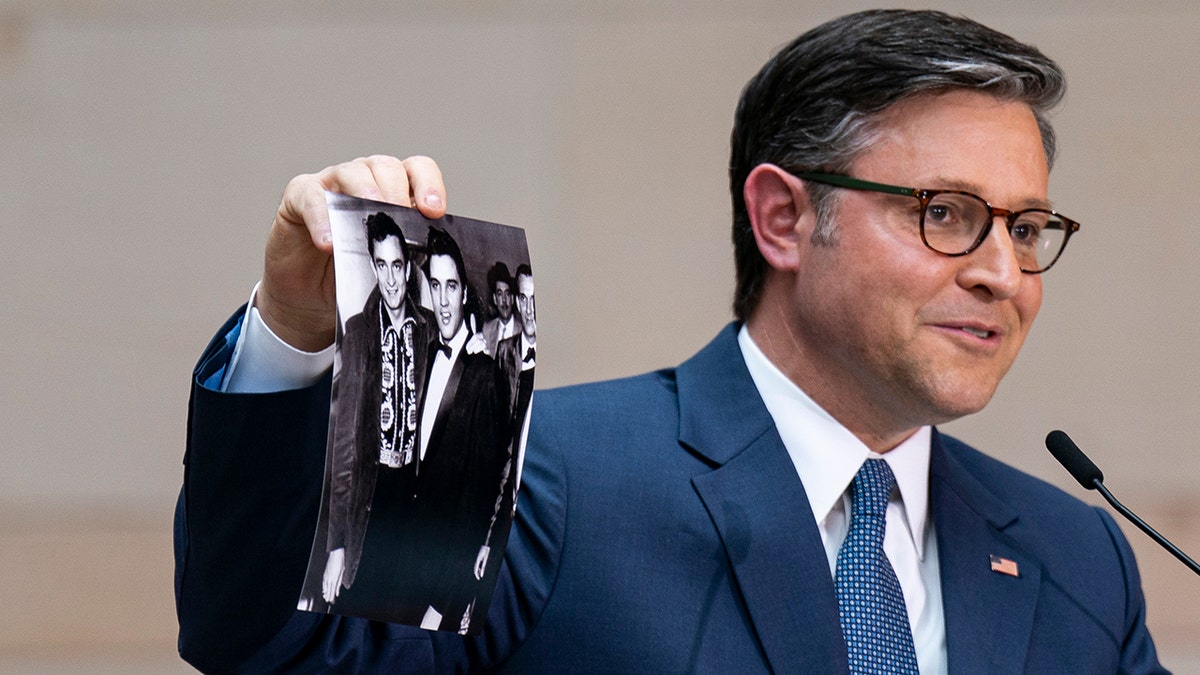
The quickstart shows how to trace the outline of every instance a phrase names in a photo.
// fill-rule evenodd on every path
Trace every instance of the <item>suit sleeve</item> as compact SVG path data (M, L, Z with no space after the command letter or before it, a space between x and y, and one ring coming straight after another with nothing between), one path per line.
M1168 673L1159 663L1155 647L1145 621L1146 610L1145 599L1134 554L1127 540L1109 513L1101 508L1096 509L1117 550L1125 572L1126 616L1125 625L1126 629L1121 645L1120 673L1131 674L1154 673Z
M553 458L531 462L529 506L518 518L524 524L505 558L483 636L472 639L405 626L296 610L317 520L323 478L331 377L327 375L313 387L269 394L229 394L210 388L228 362L241 318L240 311L225 324L203 353L192 377L183 483L175 514L175 583L180 655L201 671L215 673L344 672L452 673L492 667L503 662L532 630L551 592L561 551L566 503L562 469Z
M462 641L436 638L418 629L296 610L317 518L322 481L330 386L329 375L310 388L267 394L227 394L206 387L228 362L241 313L237 314L222 329L204 353L193 375L184 464L184 480L175 515L176 598L181 656L203 672L354 672L385 667L394 672L454 672L464 657Z

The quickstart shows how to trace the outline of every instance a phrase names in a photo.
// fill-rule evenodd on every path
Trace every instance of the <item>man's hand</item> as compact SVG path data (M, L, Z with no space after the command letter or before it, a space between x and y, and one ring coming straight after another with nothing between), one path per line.
M288 184L267 238L263 278L257 296L256 305L265 323L283 341L300 350L317 352L333 342L336 304L330 226L324 191L328 190L353 196L416 207L425 217L436 218L445 214L446 197L441 173L435 162L428 157L416 156L401 160L391 156L374 155L326 168L319 173L296 176Z
M474 567L474 575L477 580L481 580L484 575L490 551L490 547L486 545L480 547Z
M486 352L487 348L486 342L482 333L480 332L475 332L465 346L466 353L471 355Z
M340 591L344 572L344 548L339 548L330 552L326 564L322 582L322 593L324 600L328 603L333 603Z

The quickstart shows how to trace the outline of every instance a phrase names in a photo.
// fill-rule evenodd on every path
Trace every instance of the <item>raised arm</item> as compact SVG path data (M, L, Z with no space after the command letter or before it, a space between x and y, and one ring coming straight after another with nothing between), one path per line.
M315 529L322 487L330 399L329 374L312 386L270 393L238 394L221 391L222 373L228 367L242 322L239 314L222 327L203 355L194 373L188 423L184 481L176 513L176 592L182 656L205 672L272 672L287 668L352 669L364 659L377 659L427 673L440 639L416 629L296 611ZM440 172L432 159L371 156L294 178L287 186L267 239L263 280L256 295L256 307L273 336L300 350L317 351L333 341L335 310L332 252L324 189L417 207L431 218L444 214L445 194ZM455 656L463 648L442 640ZM255 358L243 351L240 359Z

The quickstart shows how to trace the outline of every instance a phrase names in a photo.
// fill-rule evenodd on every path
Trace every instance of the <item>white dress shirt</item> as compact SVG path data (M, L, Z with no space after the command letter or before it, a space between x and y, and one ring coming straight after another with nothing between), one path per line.
M895 475L898 489L891 497L887 510L884 548L903 591L921 674L936 675L947 673L945 635L936 540L928 514L928 486L931 427L923 427L883 456L869 450L862 442L815 403L768 360L743 326L737 337L746 365L799 475L824 544L831 575L835 575L837 555L850 526L850 483L867 458L884 458Z
M425 458L431 432L445 392L453 366L467 340L468 332L465 322L460 324L459 329L447 344L452 351L448 358L443 351L439 350L432 357L433 361L427 382L420 426L421 437L420 442L420 453L421 461ZM435 340L437 344L443 344L439 335Z
M254 286L233 353L224 375L221 390L232 393L268 393L302 388L314 384L333 364L335 347L331 345L318 352L307 352L294 348L276 336L264 322L255 304L260 283Z
M498 325L498 332L497 341L505 339L512 336L515 332L516 315L514 314L509 317L508 321L500 321L499 317L497 317Z
M526 355L528 354L530 349L536 349L536 342L531 342L526 334L522 331L520 341L520 348L518 358L521 359L521 366L520 370L523 372L532 369L536 366L536 350L534 357L528 360L525 360Z

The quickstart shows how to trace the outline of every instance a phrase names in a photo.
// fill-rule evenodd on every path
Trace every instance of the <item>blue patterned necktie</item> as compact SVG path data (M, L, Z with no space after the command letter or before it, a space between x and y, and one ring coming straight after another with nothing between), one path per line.
M836 567L836 586L842 630L848 649L851 673L919 673L903 594L895 573L883 550L887 503L896 479L885 460L869 458L856 474L851 487L851 526L839 552Z

